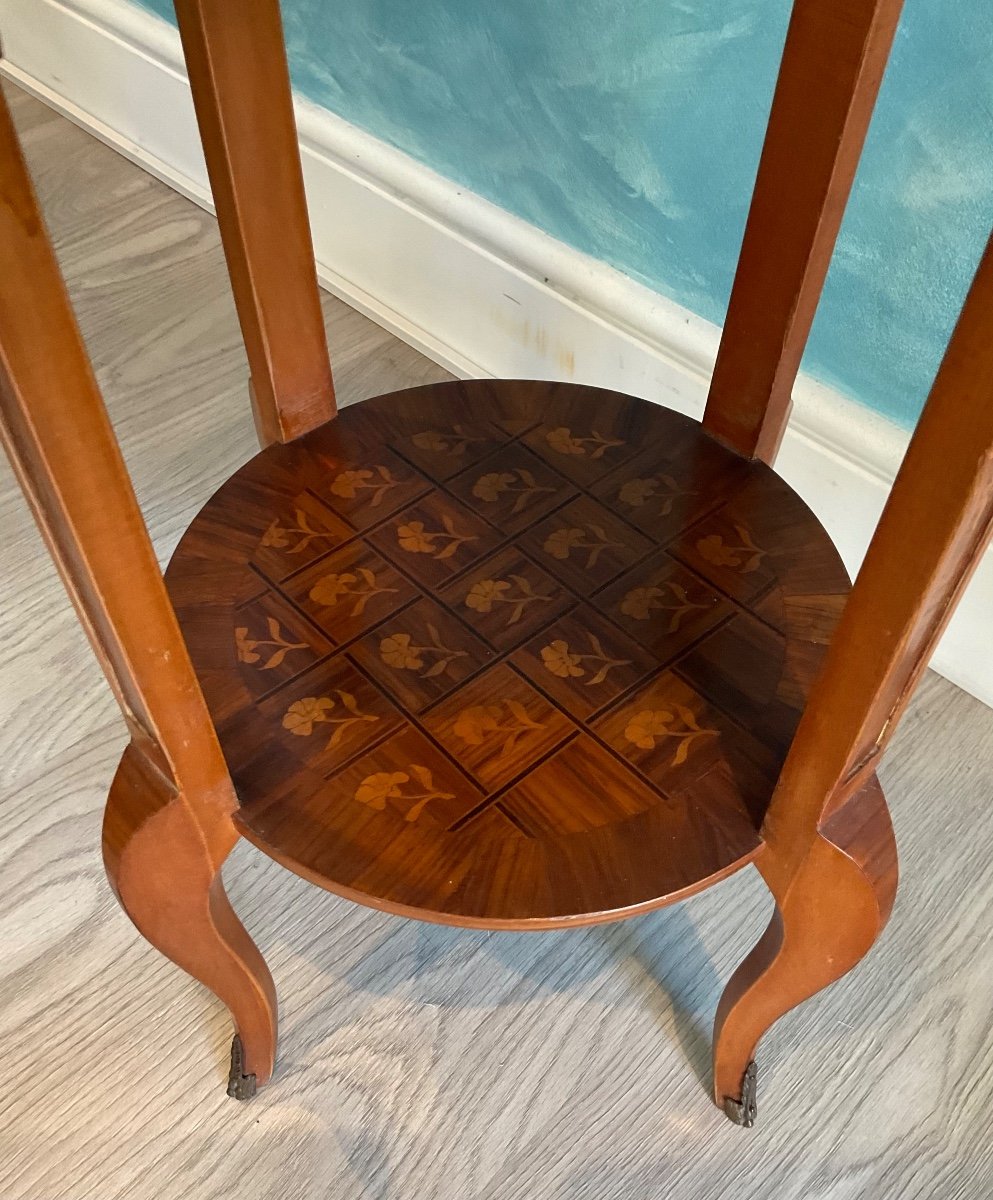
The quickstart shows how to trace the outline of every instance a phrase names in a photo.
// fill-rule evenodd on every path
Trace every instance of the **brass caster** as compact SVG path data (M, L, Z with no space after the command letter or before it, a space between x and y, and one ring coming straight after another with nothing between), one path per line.
M753 1060L748 1066L743 1077L740 1101L725 1096L724 1103L724 1111L726 1115L733 1123L746 1128L753 1127L757 1113L757 1065Z
M243 1074L244 1060L244 1051L240 1036L235 1034L231 1047L231 1061L229 1078L227 1086L227 1095L233 1099L244 1101L252 1098L257 1091L256 1074Z

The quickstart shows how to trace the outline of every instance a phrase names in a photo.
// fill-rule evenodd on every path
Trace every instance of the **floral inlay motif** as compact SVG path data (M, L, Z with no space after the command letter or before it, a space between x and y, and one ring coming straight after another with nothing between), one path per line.
M281 524L278 518L273 520L268 527L261 541L263 547L278 549L286 549L289 554L302 553L314 539L337 541L336 535L313 529L305 512L299 508L294 508L295 525ZM291 545L297 535L300 539Z
M291 704L283 718L282 724L284 729L297 736L306 737L312 734L316 726L323 724L335 726L332 735L324 750L330 750L339 744L349 727L357 723L373 723L381 719L376 715L362 713L354 695L336 688L337 702L329 696L303 698ZM347 715L338 712L339 703Z
M422 521L413 521L398 527L397 533L400 547L408 552L429 554L436 560L446 560L452 558L464 543L478 540L477 535L463 535L458 533L451 518L446 514L442 516L443 531L427 531Z
M626 482L620 490L618 497L621 503L633 508L639 508L651 503L658 516L668 516L672 511L677 498L693 496L697 493L683 489L671 475L662 474L655 477L633 479Z
M604 650L601 641L593 634L587 631L587 637L592 653L579 653L573 651L565 640L557 639L541 649L541 658L546 669L552 674L562 678L581 678L587 674L587 668L584 663L599 664L598 668L585 681L585 686L593 686L602 683L612 668L629 665L632 660L617 660L610 657Z
M429 623L426 628L432 644L426 645L415 645L411 635L406 633L393 634L382 639L380 643L380 655L384 663L399 670L415 670L421 678L432 678L447 672L455 660L467 657L468 651L450 649L443 644L436 626ZM425 662L426 657L436 659L430 663Z
M606 438L594 430L591 437L576 437L567 427L559 427L546 432L546 441L551 448L561 454L569 456L587 456L593 459L601 459L609 448L626 445L623 440Z
M422 450L446 454L452 457L462 457L470 444L486 442L486 437L468 435L462 426L454 425L451 433L436 431L423 431L412 436L411 440L414 445Z
M523 468L517 468L513 471L490 473L479 477L472 490L472 494L477 498L489 503L496 503L504 494L518 493L512 509L512 513L516 514L522 511L533 496L542 493L554 493L557 488L540 486L531 472Z
M654 750L659 739L672 738L678 739L678 745L670 765L679 765L687 760L692 745L697 739L707 736L718 736L718 730L700 727L691 709L672 702L671 709L645 709L633 716L625 728L624 735L629 742L642 749Z
M620 605L620 612L636 620L648 620L655 611L669 611L673 614L669 622L667 631L672 634L679 629L685 617L694 610L708 610L712 605L705 603L697 603L690 600L685 588L671 580L657 586L644 586L633 589L626 594Z
M506 625L511 626L520 620L529 604L550 602L552 597L535 592L529 581L523 576L510 573L509 578L512 583L502 579L479 581L471 587L465 599L465 605L469 608L484 614L492 612L495 605L504 604L513 606Z
M330 489L331 493L344 499L355 499L361 491L369 491L373 493L369 506L373 508L378 507L389 490L400 485L401 481L394 478L388 468L380 465L371 470L367 469L351 469L339 473L332 482Z
M759 548L753 541L747 529L742 524L735 524L734 528L742 545L728 544L720 534L712 534L697 541L696 548L701 557L714 565L735 568L742 574L750 573L758 569L767 552Z
M466 745L479 747L495 739L503 741L496 758L504 758L511 754L518 740L529 731L543 729L543 723L532 720L523 704L510 698L488 705L473 706L463 711L455 721L453 731Z
M454 795L436 789L431 771L422 765L411 764L406 771L376 773L365 778L358 786L354 796L355 800L381 812L386 808L388 800L395 799L413 802L405 814L405 821L414 822L430 801L436 799L453 799ZM403 789L405 785L411 782L411 774L423 790L410 792Z
M335 607L344 596L355 600L350 614L353 618L362 615L370 599L377 595L387 593L395 593L398 589L378 586L375 573L367 568L357 568L355 572L331 573L318 580L309 592L310 600L327 607Z
M551 533L546 539L543 547L546 553L559 560L568 560L574 550L587 550L585 569L590 570L594 568L601 554L608 549L624 550L623 544L611 541L602 526L588 522L584 527L559 528Z
M257 649L263 646L276 648L259 669L264 670L273 669L281 665L286 656L290 651L298 649L308 649L308 643L290 643L283 637L280 624L274 617L268 617L266 621L270 639L260 639L250 638L248 626L235 628L235 640L238 662L255 665L261 661L262 656Z

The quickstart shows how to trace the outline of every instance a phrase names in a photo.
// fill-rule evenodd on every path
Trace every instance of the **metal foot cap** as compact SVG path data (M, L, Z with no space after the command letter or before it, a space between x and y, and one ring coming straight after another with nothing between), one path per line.
M244 1049L240 1036L235 1034L231 1047L231 1061L229 1078L227 1088L227 1095L232 1098L243 1101L252 1098L257 1091L256 1074L244 1074Z
M743 1077L740 1100L736 1100L730 1097L724 1097L724 1112L733 1123L746 1128L750 1128L754 1125L757 1113L757 1065L753 1060L748 1066Z

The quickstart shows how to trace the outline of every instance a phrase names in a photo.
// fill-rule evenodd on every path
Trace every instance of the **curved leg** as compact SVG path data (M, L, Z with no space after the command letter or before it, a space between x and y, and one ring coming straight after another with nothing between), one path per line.
M211 828L204 827L202 814L195 815L183 796L170 789L132 744L125 753L110 792L104 822L104 855L108 876L123 908L146 939L185 971L206 985L230 1009L236 1028L228 1095L247 1100L272 1074L276 1049L277 1011L274 984L263 957L231 908L220 875L221 865L238 838L229 818L219 813Z
M736 1123L751 1126L755 1116L755 1051L762 1036L779 1017L846 974L868 951L889 919L897 881L896 849L886 803L875 779L837 813L813 839L797 866L785 872L772 849L758 863L778 903L766 932L729 981L718 1007L714 1036L714 1094L717 1105Z

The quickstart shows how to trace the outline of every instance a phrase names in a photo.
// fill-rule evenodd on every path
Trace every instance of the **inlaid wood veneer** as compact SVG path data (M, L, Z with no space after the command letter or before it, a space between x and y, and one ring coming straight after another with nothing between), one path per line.
M993 338L993 243L987 248L854 590L818 521L770 467L900 10L900 0L795 0L703 427L651 403L573 384L479 381L385 395L335 416L277 1L175 0L179 24L252 380L250 389L263 451L219 490L189 528L163 581L88 363L5 106L0 96L0 433L132 734L107 801L103 855L122 906L152 943L221 997L236 1022L229 1093L244 1099L271 1076L276 1050L276 996L265 962L228 904L219 870L240 833L304 877L347 897L426 920L522 930L611 920L677 900L755 860L776 902L768 929L726 985L714 1023L714 1100L740 1125L755 1120L755 1047L777 1018L847 973L872 946L890 915L897 881L896 845L875 768L993 527Z
M450 923L537 926L593 920L670 901L751 860L760 846L759 828L810 684L849 585L836 551L800 499L762 463L745 463L684 417L641 401L594 389L508 382L442 384L368 402L288 447L270 447L235 475L194 520L169 566L167 581L239 793L238 828L292 868L347 896ZM230 568L208 596L185 585L220 556ZM386 865L417 847L416 879ZM471 873L453 873L454 862L473 862ZM255 577L266 589L245 603Z

